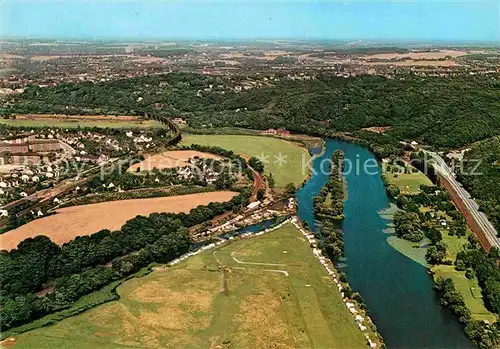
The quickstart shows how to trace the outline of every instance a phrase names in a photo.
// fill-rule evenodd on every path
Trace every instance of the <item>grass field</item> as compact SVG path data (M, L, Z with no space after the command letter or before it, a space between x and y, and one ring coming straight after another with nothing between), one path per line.
M461 293L463 297L468 309L470 309L473 318L479 320L487 320L491 323L496 322L496 316L487 310L484 305L481 292L481 288L479 287L477 279L467 279L465 276L465 271L456 271L454 266L439 265L432 268L433 272L435 273L435 277L450 278L453 280L457 291Z
M53 325L22 334L17 337L16 349L39 348L180 348L366 348L365 339L342 301L333 281L312 254L309 245L293 225L289 224L267 235L251 239L237 241L214 250L203 252L173 267L157 270L147 276L127 281L117 289L121 299L103 305Z
M387 180L390 184L395 186L399 188L402 194L416 194L420 192L420 185L433 185L429 178L419 171L414 168L411 169L416 172L410 173L397 173L397 177L394 173L387 171L387 166L388 165L384 164L384 173Z
M451 278L455 285L457 291L461 293L468 308L471 312L473 317L478 320L487 320L491 323L496 321L495 315L490 312L485 308L481 293L481 289L476 278L470 279L465 278L465 271L457 271L454 266L438 265L431 268L434 274L434 277ZM467 238L448 235L446 231L442 231L443 241L447 246L447 259L455 261L458 253L467 242ZM468 233L471 234L470 230Z
M8 231L0 235L0 246L7 251L16 247L22 240L42 234L48 236L54 243L61 244L70 241L79 236L92 234L102 229L117 230L129 220L139 215L147 216L155 212L186 213L200 205L207 205L211 202L225 202L230 200L239 193L230 191L209 192L165 197L160 197L141 199L119 200L78 206L74 206L58 209L56 214L31 221L13 230Z
M40 127L74 128L86 128L97 127L102 128L140 128L165 127L160 123L153 120L143 120L139 119L135 120L115 120L93 119L86 120L82 119L45 118L23 119L6 119L0 118L0 124L3 124L16 127L31 127L35 128Z
M301 164L309 162L310 156L305 149L294 143L279 139L268 137L237 135L195 135L187 134L183 136L183 144L187 145L194 144L198 144L212 146L218 146L225 149L233 151L238 154L250 157L255 156L259 157L263 155L268 160L265 163L265 173L272 173L274 178L276 187L284 187L287 183L292 182L296 185L300 185L308 175L307 167ZM282 161L277 160L282 159Z

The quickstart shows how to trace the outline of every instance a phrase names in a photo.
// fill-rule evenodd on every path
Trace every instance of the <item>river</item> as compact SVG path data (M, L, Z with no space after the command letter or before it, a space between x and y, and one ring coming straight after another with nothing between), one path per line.
M440 306L438 296L432 289L433 282L425 267L399 253L387 243L387 235L384 231L391 221L379 213L390 208L390 201L386 194L378 169L371 166L368 171L349 171L346 166L347 196L344 211L346 217L342 224L344 235L346 259L344 269L353 290L360 293L368 308L372 317L388 348L469 348L473 346L461 329L459 324L451 311ZM299 217L315 230L313 199L328 179L328 174L321 173L320 166L323 160L330 159L333 152L338 149L344 150L346 161L363 164L370 160L373 165L375 159L374 155L366 149L354 144L328 139L324 153L313 161L313 167L316 172L297 193Z

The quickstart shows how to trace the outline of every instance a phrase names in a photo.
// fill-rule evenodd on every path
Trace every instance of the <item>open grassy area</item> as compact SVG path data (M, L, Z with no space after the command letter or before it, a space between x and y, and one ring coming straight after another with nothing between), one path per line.
M365 339L342 301L333 281L312 254L309 245L293 225L289 224L280 229L257 238L237 241L219 248L201 253L175 266L157 270L145 277L132 279L119 286L117 291L121 298L50 326L31 331L17 337L16 349L29 348L182 348L362 348L366 347Z
M465 271L457 271L454 266L440 265L436 265L431 268L434 274L434 277L451 278L455 285L457 291L461 293L467 306L470 310L474 318L478 320L489 320L491 323L496 321L496 316L487 310L484 305L481 292L481 288L478 284L477 278L467 279L465 275ZM445 230L442 231L443 240L447 246L447 259L455 260L458 253L467 243L467 238L465 237L449 236ZM470 230L467 234L471 234Z
M402 173L404 172L402 167L398 166L399 171L393 172L388 171L388 165L384 163L383 170L384 168L384 174L389 184L393 185L399 188L402 194L418 194L420 191L420 185L432 185L432 183L428 177L424 174L411 166L412 173ZM397 165L391 165L393 168Z
M40 127L74 128L82 127L80 128L90 128L94 127L103 128L141 128L164 127L161 123L153 120L111 120L107 121L102 119L97 120L67 119L50 118L36 119L20 119L16 120L12 119L6 119L0 118L0 124L3 124L16 127L31 127L35 128Z
M435 277L450 278L452 279L458 292L462 294L467 307L472 312L472 317L478 320L487 320L491 323L496 322L496 316L487 310L484 305L481 292L481 289L476 278L468 279L465 276L465 271L456 271L454 266L441 265L432 267L433 272L435 273Z
M183 144L187 145L194 144L198 144L212 146L218 146L242 155L250 157L254 156L259 157L264 156L265 162L265 173L272 173L274 178L276 187L284 187L287 183L292 182L296 185L300 185L308 175L307 167L302 165L310 160L310 156L306 150L295 143L275 138L256 136L234 135L199 135L185 134L183 137Z

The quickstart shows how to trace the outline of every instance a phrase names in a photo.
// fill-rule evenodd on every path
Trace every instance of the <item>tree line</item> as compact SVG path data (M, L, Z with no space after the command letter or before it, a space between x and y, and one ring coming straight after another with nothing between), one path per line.
M344 216L343 212L345 196L344 175L344 152L341 150L336 150L332 155L330 166L330 174L328 182L323 186L318 194L314 199L314 213L319 217L327 216L329 219L338 220L342 220Z
M82 296L98 289L114 280L127 276L152 262L167 262L188 251L192 244L186 229L204 222L228 210L238 210L248 204L249 192L244 191L230 201L222 203L212 203L192 209L188 214L154 213L148 217L140 216L130 220L118 231L101 230L89 236L81 236L61 246L56 245L47 237L42 235L24 240L13 251L0 250L0 306L2 310L1 326L4 330L23 324L50 313L70 307L72 303ZM38 296L37 292L49 288L55 289L44 296Z
M344 176L344 152L341 150L336 150L332 155L330 166L330 176L328 182L323 186L318 194L314 199L314 212L319 221L319 232L316 234L320 241L319 246L333 262L344 256L344 240L343 233L336 224L344 218L343 210L345 197Z

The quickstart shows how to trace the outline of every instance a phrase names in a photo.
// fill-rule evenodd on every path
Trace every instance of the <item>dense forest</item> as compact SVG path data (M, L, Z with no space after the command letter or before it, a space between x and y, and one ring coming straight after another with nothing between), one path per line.
M480 209L486 213L489 219L500 233L500 137L493 137L482 142L475 143L465 154L461 169L458 171L459 179L464 186L480 204Z
M56 245L47 236L39 236L22 241L13 251L0 251L0 306L2 310L1 326L3 330L28 322L47 314L70 307L77 299L110 283L133 273L152 262L167 262L188 251L192 245L186 228L200 224L226 211L243 207L248 203L249 192L243 192L230 201L223 203L211 203L206 206L199 206L191 210L189 214L153 213L149 217L139 216L129 221L118 231L103 230L88 236L81 236L61 246ZM52 290L42 296L37 293L43 290Z
M493 76L417 77L410 74L397 76L392 79L376 76L363 76L342 78L320 73L311 80L290 80L283 74L276 74L271 83L262 76L208 76L191 73L171 73L164 75L152 76L96 83L87 82L75 83L63 83L55 87L29 86L18 100L1 109L3 116L19 113L110 114L144 115L152 112L168 116L181 116L187 118L191 127L213 127L232 126L260 129L284 127L293 131L325 135L331 135L337 132L353 132L369 126L391 126L387 133L397 139L413 139L419 142L446 148L463 146L498 134L500 127L500 80ZM247 89L241 86L253 86Z

